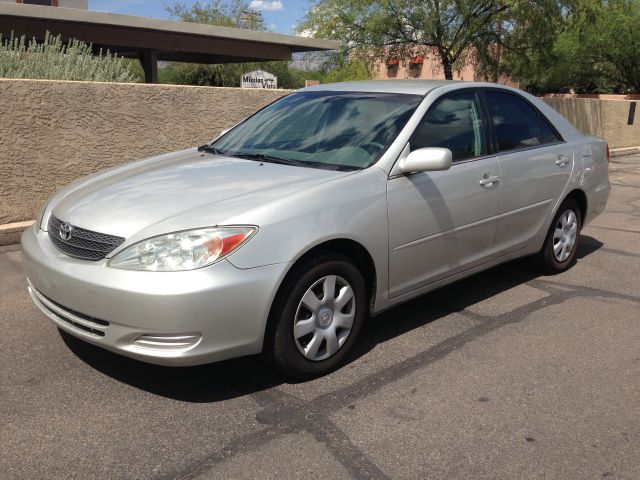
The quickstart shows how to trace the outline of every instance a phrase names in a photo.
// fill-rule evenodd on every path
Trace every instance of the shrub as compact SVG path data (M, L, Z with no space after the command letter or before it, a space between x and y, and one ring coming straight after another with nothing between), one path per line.
M63 43L60 35L54 36L47 32L43 42L38 42L34 39L27 41L25 36L17 37L12 32L10 37L3 39L0 33L0 78L50 79L61 80L77 80L107 82L130 82L138 80L124 59L108 51L103 53L102 48L96 56L92 53L92 45L72 38L67 44Z

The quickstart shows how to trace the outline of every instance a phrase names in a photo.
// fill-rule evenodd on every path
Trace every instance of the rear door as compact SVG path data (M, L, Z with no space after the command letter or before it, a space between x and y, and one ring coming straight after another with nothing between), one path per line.
M395 297L429 284L485 261L494 248L500 197L499 168L497 157L491 154L483 113L475 89L443 95L431 106L409 141L410 150L426 147L441 147L450 149L453 154L453 164L450 170L391 176L387 189L389 232L389 297Z
M573 151L542 113L522 96L514 92L495 89L482 89L482 95L489 118L500 165L501 201L496 240L496 250L501 253L508 253L525 247L540 230L563 191L569 180L573 165Z

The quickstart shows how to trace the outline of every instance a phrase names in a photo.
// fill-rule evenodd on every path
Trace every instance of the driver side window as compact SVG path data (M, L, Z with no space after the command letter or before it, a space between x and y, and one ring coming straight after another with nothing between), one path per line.
M454 162L487 155L486 136L477 98L474 92L467 92L438 100L436 104L430 108L413 134L409 141L411 150L428 147L448 148L452 153Z

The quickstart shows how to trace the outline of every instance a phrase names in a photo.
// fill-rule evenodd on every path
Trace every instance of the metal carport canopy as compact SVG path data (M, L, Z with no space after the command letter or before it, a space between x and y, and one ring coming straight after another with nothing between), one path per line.
M157 82L156 60L202 63L231 63L255 61L290 60L294 52L333 50L339 47L335 41L210 25L67 8L8 3L0 2L0 31L5 38L12 30L15 34L42 39L46 31L62 35L63 40L74 38L93 44L95 52L108 49L122 56L141 59L144 69L147 82Z

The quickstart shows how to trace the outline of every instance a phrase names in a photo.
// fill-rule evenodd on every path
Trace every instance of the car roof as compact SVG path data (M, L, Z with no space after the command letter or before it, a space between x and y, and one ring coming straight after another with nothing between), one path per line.
M387 93L394 93L424 95L435 88L440 86L467 83L460 81L434 80L366 80L364 81L355 81L325 84L317 85L304 88L298 91L310 92L318 91L364 92Z

